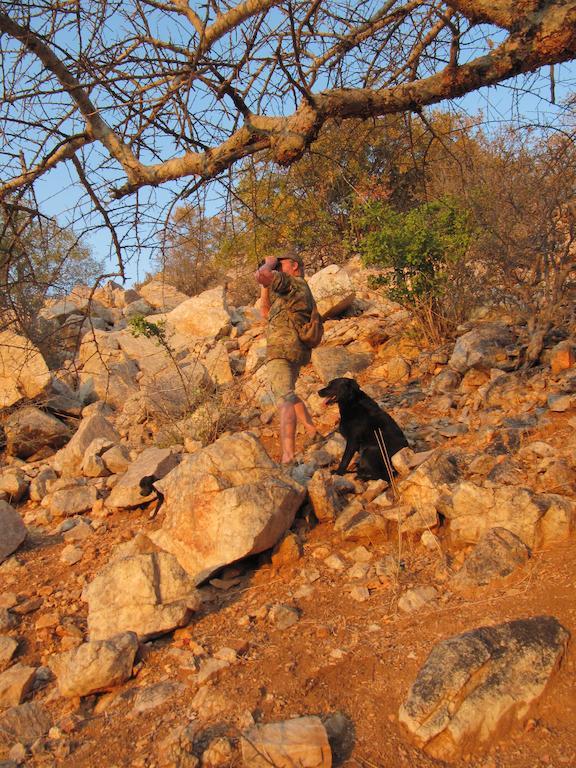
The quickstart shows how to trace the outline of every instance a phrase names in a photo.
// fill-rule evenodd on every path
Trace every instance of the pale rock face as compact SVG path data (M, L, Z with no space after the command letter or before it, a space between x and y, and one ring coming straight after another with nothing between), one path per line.
M164 282L156 280L152 280L139 287L139 294L154 308L161 311L170 311L189 299L190 297L168 284Z
M464 373L471 368L479 368L485 370L493 368L507 370L514 367L517 359L516 336L508 326L494 323L485 323L459 337L455 345L449 364L450 368L460 373Z
M75 487L58 490L51 494L49 500L49 508L51 513L57 517L63 517L72 516L86 512L92 509L96 502L98 495L96 488L92 486L79 486Z
M540 696L565 652L569 634L553 617L542 616L528 619L522 619L491 627L482 627L442 641L435 646L417 676L399 712L399 720L413 742L438 760L456 760L464 751L470 753L486 750L497 738L508 734L511 726L526 720L531 706Z
M25 524L17 511L5 501L0 501L0 563L15 551L22 543L26 537L27 531Z
M331 473L327 470L320 469L315 472L308 484L307 488L311 503L316 517L320 522L329 521L334 521L341 507L332 479Z
M66 697L84 696L122 684L131 677L133 663L138 647L138 638L134 632L124 632L105 640L84 643L76 648L52 658L49 664L57 677L60 693Z
M321 345L312 351L312 363L315 370L324 383L328 383L331 379L340 377L350 373L358 372L370 366L373 358L371 354L365 351L355 349L353 345L346 347Z
M494 488L479 487L467 480L454 486L452 495L441 511L449 521L448 528L451 542L456 546L477 543L490 528L500 527L511 531L529 548L544 546L567 538L576 525L576 505L572 499L554 494L537 494L526 488L514 486L505 486Z
M463 592L467 592L505 578L514 572L516 568L525 563L530 558L530 551L520 539L505 528L492 528L482 536L475 548L465 561L459 572L449 582L451 589Z
M106 566L84 590L83 598L88 604L88 625L90 641L104 640L122 632L134 632L143 640L168 632L187 623L191 612L199 607L200 599L192 581L171 554L164 552L154 552L127 557L113 562Z
M9 455L25 459L30 457L43 447L48 447L56 450L64 446L68 441L71 435L70 429L62 422L52 415L32 406L29 406L18 410L9 417L4 425L7 441L7 451Z
M276 723L256 725L244 733L241 742L243 765L247 768L268 768L275 766L286 768L332 768L332 756L326 731L319 717L307 716Z
M210 576L216 570L243 557L261 552L274 546L289 528L305 495L305 489L279 470L259 442L251 433L245 432L223 437L191 456L185 457L179 466L156 485L165 495L164 507L165 516L163 527L150 536L156 544L175 555L188 573L199 583Z
M139 456L130 466L114 487L106 502L106 506L110 508L128 508L141 505L155 496L142 496L140 492L140 482L143 477L153 475L159 479L174 469L179 460L179 456L170 449L148 448L142 452Z
M42 393L51 382L51 374L45 361L38 349L26 338L10 331L2 331L0 335L0 409L9 407L24 398L33 398Z
M354 300L356 293L348 274L343 268L336 265L330 265L311 276L307 281L317 304L319 313L325 318L336 316L348 308Z
M231 325L230 315L225 300L225 291L223 287L217 287L186 300L166 315L166 321L169 326L190 337L219 337L226 334L229 330Z
M120 437L112 425L106 419L102 413L98 411L82 420L77 431L65 448L61 449L54 458L54 469L65 477L79 475L86 451L95 438L105 438L116 444L120 441Z

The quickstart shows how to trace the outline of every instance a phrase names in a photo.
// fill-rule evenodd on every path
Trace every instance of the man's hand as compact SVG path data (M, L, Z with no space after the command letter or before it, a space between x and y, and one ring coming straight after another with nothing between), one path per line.
M255 274L255 278L260 285L267 287L271 285L274 276L273 272L277 264L277 258L270 256L265 259L263 266L258 269Z

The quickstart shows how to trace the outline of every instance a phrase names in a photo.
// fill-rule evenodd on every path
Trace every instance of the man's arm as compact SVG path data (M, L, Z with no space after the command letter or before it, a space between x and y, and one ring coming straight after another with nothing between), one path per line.
M270 292L268 286L261 285L260 292L260 310L264 318L266 319L268 318L271 305L270 298Z

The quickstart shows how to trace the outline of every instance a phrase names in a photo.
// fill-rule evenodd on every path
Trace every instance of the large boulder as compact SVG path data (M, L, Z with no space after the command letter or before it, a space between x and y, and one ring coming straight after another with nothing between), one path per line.
M71 432L68 426L55 417L33 406L27 406L16 411L7 419L4 425L7 443L6 448L9 455L24 459L31 457L41 449L46 447L57 450L63 447L71 437Z
M154 308L163 312L172 310L189 299L189 296L179 291L172 286L162 281L156 280L152 280L139 287L139 295L143 298Z
M511 370L515 368L518 360L517 338L511 328L505 325L494 323L486 323L475 328L458 338L449 362L449 367L462 374L471 368L477 368L487 370L494 368L505 370Z
M106 419L101 409L82 419L78 429L68 444L55 455L53 466L55 470L65 477L69 477L79 475L86 451L95 438L105 438L114 443L120 442L120 436L112 425Z
M231 321L225 298L225 288L217 287L186 300L166 315L166 321L167 325L190 337L219 337L228 332L231 326Z
M60 693L66 697L84 696L97 692L109 689L125 682L131 677L134 660L138 647L138 638L134 632L124 632L105 640L88 642L52 658L49 665L57 677Z
M531 706L540 696L565 652L569 636L568 631L553 617L541 616L528 619L522 619L491 627L481 627L438 643L419 672L399 712L399 719L413 742L434 757L443 760L455 760L464 752L469 753L487 748L498 738L507 734L511 726L525 721L530 713Z
M576 524L576 503L570 498L553 494L537 494L529 489L515 486L481 487L467 480L452 486L452 494L443 496L440 510L446 518L451 542L457 546L476 544L489 529L497 527L505 528L513 533L529 548L545 546L568 538Z
M214 443L192 455L184 458L180 465L156 485L165 494L165 517L163 527L151 535L156 544L175 555L186 570L198 584L220 568L241 558L267 550L275 545L289 528L305 496L305 489L278 469L254 435L244 432L222 437Z
M0 501L0 563L15 551L22 543L26 537L27 533L26 527L22 519L16 510L5 501Z
M333 317L345 311L352 303L355 297L355 291L348 273L340 266L333 264L324 268L307 279L309 285L318 307L318 311L324 318Z
M166 552L151 552L127 557L109 563L84 590L83 598L88 604L88 628L91 641L108 639L122 632L134 632L143 640L168 632L187 623L192 611L197 610L200 604L200 599L191 579L180 566L174 556Z
M24 398L34 398L43 392L50 384L51 376L49 369L43 357L37 348L26 338L11 331L2 331L0 335L0 409L9 407Z
M162 478L176 467L179 461L179 456L170 449L161 449L152 447L144 450L136 460L130 465L125 473L116 484L106 502L106 506L110 508L128 508L141 505L155 496L144 497L140 491L140 482L144 477L154 475L158 480Z

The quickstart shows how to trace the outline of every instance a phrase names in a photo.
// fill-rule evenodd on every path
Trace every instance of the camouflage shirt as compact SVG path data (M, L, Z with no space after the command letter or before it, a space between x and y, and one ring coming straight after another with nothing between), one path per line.
M267 347L267 360L281 358L291 362L304 364L310 361L311 350L301 342L296 329L297 325L308 322L315 303L309 287L305 280L301 277L291 276L281 272L276 272L270 287L270 310L268 318Z

